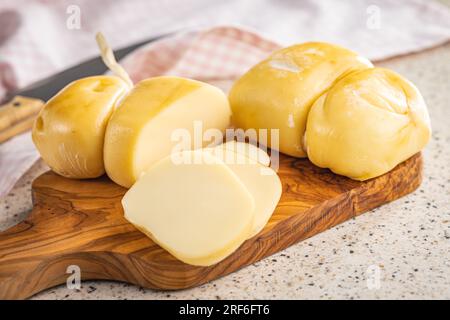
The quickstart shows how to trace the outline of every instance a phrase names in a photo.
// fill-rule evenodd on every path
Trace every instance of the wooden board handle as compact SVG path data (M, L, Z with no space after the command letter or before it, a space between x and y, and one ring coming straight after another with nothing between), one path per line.
M105 176L96 179L78 180L64 178L50 171L35 179L32 185L32 193L34 208L30 216L17 226L0 233L0 299L23 299L52 286L66 283L69 276L66 269L74 264L80 268L81 280L94 279L104 279L127 282L150 288L176 290L196 286L230 273L367 211L412 192L421 184L423 163L420 152L384 175L364 182L359 182L335 175L328 170L316 167L306 159L296 159L280 154L280 166L279 173L284 192L276 209L269 222L261 233L245 242L238 250L221 262L209 267L194 266L182 263L139 231L124 218L121 201L126 190L112 182Z
M0 299L22 299L29 296L30 291L40 290L42 286L38 284L34 281L30 281L35 273L39 273L42 265L47 264L50 258L45 252L49 244L42 241L36 238L36 228L35 223L30 217L41 214L40 210L35 208L29 218L15 226L8 229L0 234Z
M38 115L44 104L42 100L20 96L15 96L12 100L5 104L0 106L0 143L1 143L19 134L28 130L32 127L34 120Z
M136 268L130 261L129 257L117 252L104 251L104 244L95 242L94 235L99 231L95 228L91 230L82 230L80 225L91 224L85 221L86 215L63 206L53 205L52 206L35 204L31 214L22 222L0 233L0 300L7 299L24 299L51 287L65 283L73 278L71 266L76 266L79 271L80 280L97 279L116 280L139 284L139 280L133 276L129 276L128 272ZM142 237L141 233L123 221L123 223L113 227L119 236L124 229L134 229L131 238ZM52 198L48 200L54 203L56 199ZM106 248L110 248L107 243Z
M61 208L35 205L30 215L22 222L0 233L0 299L24 299L50 287L65 283L71 274L67 272L67 267L74 264L80 267L88 278L90 274L90 266L83 264L83 260L90 261L90 255L80 258L81 253L77 251L77 243L73 241L65 241L63 225L73 229L78 221L69 214L61 214ZM59 231L54 227L59 226Z

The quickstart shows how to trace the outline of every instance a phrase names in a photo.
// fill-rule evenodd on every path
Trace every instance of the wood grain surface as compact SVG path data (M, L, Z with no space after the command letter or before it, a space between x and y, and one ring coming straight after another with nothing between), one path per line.
M65 283L70 275L66 273L68 266L75 265L80 266L82 279L108 279L128 282L149 288L174 290L196 286L230 273L369 210L412 192L420 185L422 177L422 156L417 154L386 174L364 182L358 182L332 173L328 170L318 168L305 159L297 159L281 155L279 174L283 184L283 195L270 221L261 233L248 240L234 253L218 264L208 267L191 266L180 262L153 242L124 219L120 201L126 190L110 181L107 177L91 180L73 180L61 177L52 172L44 173L33 182L32 189L34 207L30 215L24 221L0 234L0 299L23 299L52 286Z

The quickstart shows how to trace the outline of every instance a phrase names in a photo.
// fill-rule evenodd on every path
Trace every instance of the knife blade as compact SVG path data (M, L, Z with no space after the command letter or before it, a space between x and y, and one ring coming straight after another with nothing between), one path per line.
M3 100L4 104L0 106L0 126L0 143L9 139L18 134L30 129L35 118L44 104L48 100L64 87L71 82L81 78L105 73L107 69L100 56L85 61L49 77L36 82L26 87L11 93ZM167 36L167 34L148 39L114 51L115 58L119 60L129 53L141 46Z

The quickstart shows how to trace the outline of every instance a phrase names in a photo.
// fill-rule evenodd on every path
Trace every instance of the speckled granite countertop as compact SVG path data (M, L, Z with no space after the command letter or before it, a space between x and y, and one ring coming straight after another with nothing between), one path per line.
M450 44L417 54L395 58L377 65L391 68L407 77L419 87L429 107L433 129L433 138L424 152L425 160L425 176L421 187L414 193L342 224L228 276L193 289L171 292L150 290L123 283L99 281L84 281L80 290L71 290L62 285L32 297L36 299L255 299L361 299L384 298L388 299L431 298L450 299L450 105ZM9 195L0 200L0 231L16 224L28 214L31 207L30 182L47 168L39 161L18 183Z

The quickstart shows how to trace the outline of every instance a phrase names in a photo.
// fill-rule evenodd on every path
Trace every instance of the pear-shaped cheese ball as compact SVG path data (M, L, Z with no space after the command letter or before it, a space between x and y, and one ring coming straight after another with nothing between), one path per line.
M372 67L371 63L350 50L331 44L314 42L291 46L275 52L265 60L256 65L240 78L231 89L229 97L233 115L232 120L235 126L244 129L279 129L279 150L286 154L297 157L306 157L302 143L305 129L307 116L311 106L315 100L332 86L336 80L353 71ZM270 147L270 136L267 141Z
M393 71L381 68L374 68L353 73L342 79L315 102L309 113L305 139L309 159L317 166L331 169L335 173L347 176L356 180L364 180L379 176L387 172L422 149L430 139L431 130L429 117L425 103L420 93L414 85Z
M68 85L46 103L35 122L32 131L32 138L41 156L50 168L57 173L68 178L93 178L103 175L105 171L103 157L103 145L106 126L110 117L116 106L117 101L127 92L127 84L119 78L114 76L94 76L76 80Z

